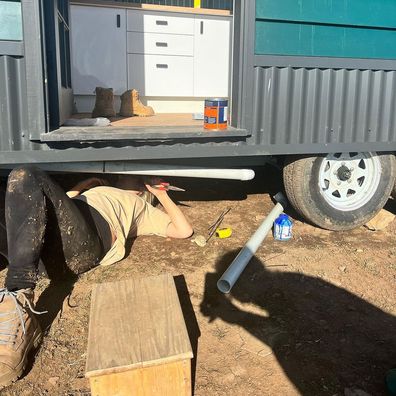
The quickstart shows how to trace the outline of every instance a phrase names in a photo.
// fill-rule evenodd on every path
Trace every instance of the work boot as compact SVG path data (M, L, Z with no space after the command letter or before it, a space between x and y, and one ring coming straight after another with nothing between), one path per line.
M9 385L21 376L26 366L29 351L36 348L39 344L42 337L42 333L39 324L33 313L39 313L33 310L33 291L30 289L23 289L13 292L4 289L0 289L0 388Z
M112 88L108 88L96 87L95 92L96 95L94 108L92 112L92 118L103 117L115 117L116 113L114 107L114 96Z
M139 93L137 90L133 89L131 93L132 99L132 110L134 115L139 116L145 117L154 115L154 111L152 107L143 105L140 100L139 97Z
M120 108L119 115L123 117L132 117L134 116L133 109L133 105L132 90L127 90L120 96L121 102Z

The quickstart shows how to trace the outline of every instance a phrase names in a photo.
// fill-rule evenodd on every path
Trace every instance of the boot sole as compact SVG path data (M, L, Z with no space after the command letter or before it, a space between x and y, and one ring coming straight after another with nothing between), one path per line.
M32 337L30 342L26 348L25 352L21 361L13 371L2 376L0 376L0 389L10 385L21 377L26 367L27 363L27 357L31 350L37 349L41 342L42 338L42 334L41 329L37 328L34 333Z

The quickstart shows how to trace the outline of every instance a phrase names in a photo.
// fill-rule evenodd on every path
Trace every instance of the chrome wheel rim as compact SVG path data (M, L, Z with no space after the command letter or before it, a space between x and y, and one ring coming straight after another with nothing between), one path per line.
M381 164L376 153L341 153L329 154L322 162L319 172L319 185L321 194L327 203L334 208L341 211L350 211L355 210L363 206L371 200L377 190L380 181L381 173Z

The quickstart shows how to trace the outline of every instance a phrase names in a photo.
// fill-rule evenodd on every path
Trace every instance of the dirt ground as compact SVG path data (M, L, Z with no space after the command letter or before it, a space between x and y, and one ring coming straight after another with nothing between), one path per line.
M294 218L293 239L288 242L279 242L268 236L228 297L216 291L216 281L273 206L270 196L281 189L280 176L271 167L259 169L255 182L194 181L177 179L178 186L187 188L188 192L172 195L182 203L184 211L193 224L197 234L205 234L208 227L225 208L232 207L222 225L232 227L233 233L230 239L213 239L203 248L187 240L177 241L155 237L141 237L134 241L129 256L121 262L109 267L100 267L80 277L74 287L66 283L61 287L48 287L48 280L41 279L37 288L38 310L45 308L51 312L39 318L46 331L43 343L22 379L1 391L1 395L90 395L89 386L84 376L88 331L90 296L92 284L166 273L174 275L196 358L193 362L194 396L267 395L384 395L384 373L396 363L396 220L384 231L372 232L363 227L347 232L336 233L319 229L305 223L291 210L286 211ZM390 200L387 209L396 214L396 203Z

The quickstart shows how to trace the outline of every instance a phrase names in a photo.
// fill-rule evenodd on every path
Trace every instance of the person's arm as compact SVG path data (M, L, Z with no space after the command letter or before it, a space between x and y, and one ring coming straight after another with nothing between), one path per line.
M146 184L146 189L156 196L159 201L170 218L171 222L168 226L166 234L169 237L173 238L184 239L190 237L193 233L193 229L192 227L178 206L174 203L165 190L160 190L152 187Z
M97 186L102 186L107 185L106 181L102 179L93 177L82 181L76 184L70 191L66 192L69 198L73 198L79 195L81 192Z

